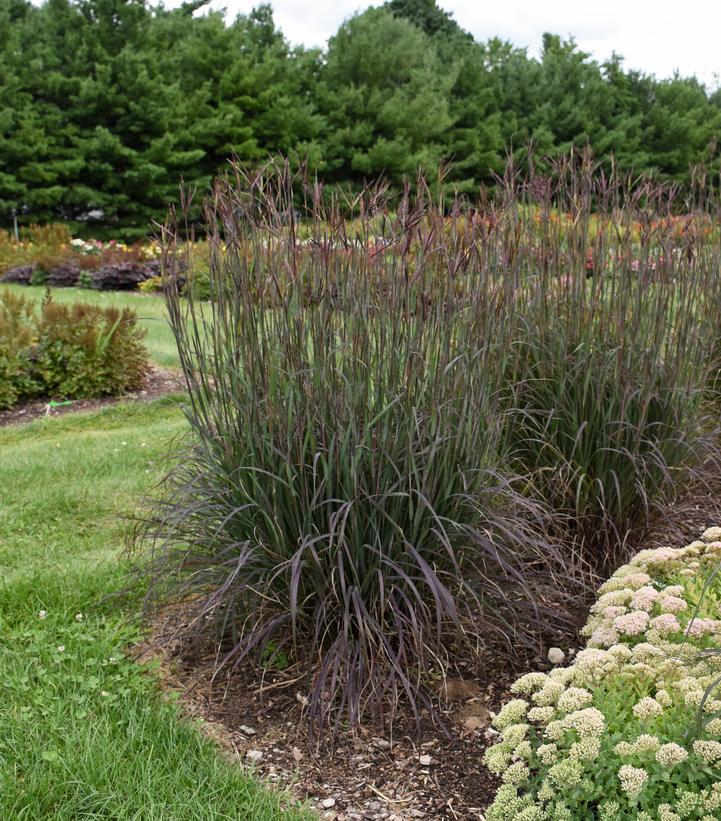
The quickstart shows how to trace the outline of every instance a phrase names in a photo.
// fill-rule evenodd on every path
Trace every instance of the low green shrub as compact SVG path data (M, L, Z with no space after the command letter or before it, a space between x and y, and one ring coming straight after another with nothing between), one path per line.
M49 293L37 310L34 303L5 290L0 295L0 407L10 407L19 401L36 397L85 398L119 394L140 387L147 369L147 354L142 342L144 331L138 328L135 313L128 309L103 308L82 303L63 305L54 303Z
M16 295L6 289L0 296L0 408L12 407L20 398L34 393L35 383L32 374L29 354L33 341L33 333L34 305L31 301Z
M603 584L584 631L589 643L570 667L526 674L511 687L518 697L507 703L492 721L501 739L486 751L485 764L504 781L485 817L490 821L569 821L591 819L606 821L709 821L721 818L721 694L718 689L721 659L716 652L721 634L719 604L721 600L721 527L708 529L700 540L680 549L664 548L642 551Z

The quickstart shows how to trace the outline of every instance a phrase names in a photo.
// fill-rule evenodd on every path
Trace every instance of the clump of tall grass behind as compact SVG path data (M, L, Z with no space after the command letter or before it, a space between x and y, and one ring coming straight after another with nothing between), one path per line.
M379 238L369 228L387 208L381 192L367 194L354 205L359 218L352 238L336 205L323 206L322 190L301 183L306 244L297 243L292 184L285 171L219 183L207 208L210 303L182 299L172 281L166 291L169 313L189 391L192 441L138 536L155 540L155 593L161 601L180 600L189 608L191 631L220 639L228 665L251 659L266 665L281 656L306 677L311 715L317 722L385 716L402 699L419 709L433 680L446 674L458 654L467 661L481 636L498 633L513 647L535 640L543 629L558 623L560 611L543 609L554 598L549 583L562 557L544 538L545 519L541 505L518 494L508 477L499 477L498 354L506 348L503 313L513 304L504 286L489 288L485 270L476 264L464 225L452 230L421 188L416 200L407 192ZM164 236L166 255L174 255L180 232L170 226Z
M524 292L523 319L515 333L507 396L506 430L516 466L534 474L533 487L557 510L566 512L589 567L604 574L614 569L643 534L651 516L687 487L700 467L716 449L716 422L706 414L707 385L714 370L713 342L717 329L721 250L718 237L698 232L679 233L675 213L698 210L698 195L683 200L678 191L644 181L601 176L587 160L575 167L567 160L557 164L553 177L529 181L520 188L506 185L506 211L512 202L532 202L537 219L537 239L544 261L528 279ZM549 216L559 211L567 215L564 223ZM708 194L702 204L707 210L715 207Z

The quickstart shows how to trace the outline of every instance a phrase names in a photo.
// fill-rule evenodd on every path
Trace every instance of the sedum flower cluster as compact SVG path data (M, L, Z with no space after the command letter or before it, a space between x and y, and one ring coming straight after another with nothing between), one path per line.
M485 752L484 763L503 781L486 816L487 821L571 821L575 819L658 821L721 821L721 684L721 654L704 652L721 647L721 573L715 572L721 563L721 528L710 528L701 539L681 549L665 548L641 551L601 587L584 631L589 643L569 667L525 674L511 687L515 696L493 719L500 738Z

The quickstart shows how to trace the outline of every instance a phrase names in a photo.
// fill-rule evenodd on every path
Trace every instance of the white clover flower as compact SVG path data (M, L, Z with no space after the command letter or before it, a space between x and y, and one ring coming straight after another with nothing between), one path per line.
M519 813L515 815L516 821L543 821L546 817L544 810L536 805L532 805L524 809Z
M79 622L83 621L84 617L82 613L76 613L75 618L76 621Z
M684 693L684 702L686 706L695 708L699 707L703 699L704 694L703 690L697 689L699 690L689 690Z
M608 656L607 651L599 648L587 648L578 653L576 660L576 667L579 671L583 671L591 673L604 671L605 664L611 657Z
M672 705L673 701L672 697L666 689L661 688L656 691L655 698L663 707L668 707Z
M529 728L529 724L517 723L519 724L510 725L503 729L502 734L503 740L512 746L518 744L525 739Z
M550 722L549 722L545 729L544 735L553 741L557 741L562 738L562 737L566 731L567 727L563 720L555 720Z
M635 716L642 719L646 719L658 716L662 713L663 709L661 704L653 698L649 697L643 697L633 708L633 712Z
M696 740L692 745L694 753L700 758L708 763L713 764L721 760L721 743L714 740Z
M513 750L512 759L514 760L529 761L532 756L532 747L530 741L521 741Z
M606 607L601 611L601 616L605 619L611 620L612 621L619 616L627 613L628 612L626 607L620 606L615 605Z
M57 647L57 651L61 653L65 651L65 647L64 645L60 645Z
M501 821L512 818L523 809L525 809L523 802L519 799L517 789L514 785L508 784L502 784L496 794L495 800L488 810L486 816L488 821Z
M716 620L697 617L691 620L687 627L688 635L694 637L701 637L708 634L713 634L717 632L719 624Z
M712 811L721 807L721 783L716 782L709 790L705 791L706 793L704 797L704 809L708 811Z
M38 612L38 617L41 621L42 620L46 619L47 615L47 611L43 609Z
M601 742L599 737L595 736L586 736L577 741L572 744L569 751L569 757L583 761L595 761L600 753L600 746Z
M638 796L643 789L648 780L648 773L643 769L628 765L622 765L618 772L618 776L621 783L621 787L624 792L632 798Z
M624 644L614 644L608 650L608 654L614 661L621 662L626 662L632 658L635 648L633 650Z
M559 696L557 704L560 709L569 712L573 712L579 710L592 702L593 698L592 694L586 689L575 687L571 687Z
M635 753L654 752L660 748L661 743L656 736L649 734L640 734L633 743L633 748Z
M602 585L599 591L601 595L599 600L603 599L605 595L618 591L623 591L625 597L619 603L624 603L628 600L629 592L649 584L652 580L650 576L644 572L639 572L629 565L624 565L606 582Z
M678 744L673 742L664 744L656 751L655 757L659 764L666 767L671 767L686 760L688 756L688 752Z
M508 767L511 760L511 752L504 744L497 744L486 749L484 753L483 760L485 765L489 771L495 774L500 774Z
M678 558L679 551L673 548L667 547L640 551L632 558L629 564L635 567L643 567L657 565L662 565Z
M592 608L592 612L602 612L612 606L625 606L631 598L633 591L629 589L621 588L617 588L602 594Z
M625 646L628 653L627 660L631 659L636 663L654 663L657 659L662 658L666 655L665 651L657 645L647 641L643 641L636 644L631 650Z
M708 543L713 542L721 542L721 527L711 527L704 531L701 538L704 542Z
M619 633L610 626L606 625L602 625L591 633L588 643L588 647L608 647L619 641Z
M548 777L559 787L566 788L575 786L580 782L583 775L583 765L579 760L573 759L565 759L551 766L548 771Z
M531 698L535 705L540 706L550 706L556 703L559 697L565 690L565 685L561 682L549 679L544 685L542 689L533 694Z
M564 686L574 681L576 673L573 667L557 667L548 672L548 679L552 682L562 683Z
M606 801L600 807L600 813L599 817L600 821L612 821L617 817L620 812L621 808L619 803L615 801Z
M551 800L555 797L555 791L548 779L544 779L538 791L537 796L539 800L543 802L547 802Z
M690 818L694 812L698 812L702 807L702 798L699 793L688 790L682 791L678 790L676 797L675 808L683 818Z

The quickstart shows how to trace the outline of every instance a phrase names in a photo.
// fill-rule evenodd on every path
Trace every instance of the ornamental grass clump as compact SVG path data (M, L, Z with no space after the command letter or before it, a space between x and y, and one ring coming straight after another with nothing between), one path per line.
M567 513L585 561L597 572L607 575L642 537L650 516L685 489L702 464L717 457L716 424L706 411L707 386L714 369L713 349L719 321L718 305L721 255L717 237L674 232L673 212L693 204L681 202L677 191L644 181L602 176L585 160L578 166L563 160L548 179L532 179L519 189L511 179L506 197L534 215L534 236L520 252L531 274L526 278L508 368L506 431L517 469L533 475L533 486L556 510ZM715 208L710 193L706 207ZM558 211L567 219L551 219Z
M137 536L153 543L155 602L183 602L189 636L220 642L220 661L234 668L247 660L262 667L289 666L308 698L310 717L319 724L390 716L401 698L417 710L426 703L429 685L450 670L455 658L472 659L479 638L495 633L516 647L558 619L558 610L545 612L537 592L549 584L560 557L543 537L545 522L539 505L517 494L510 479L498 477L497 367L508 301L503 288L491 290L469 252L464 228L451 232L421 186L417 199L406 193L391 219L382 192L370 192L352 205L357 218L352 237L336 202L325 203L322 190L292 180L284 170L220 181L207 205L210 302L182 296L171 280L165 294L190 398L187 413L193 437ZM182 233L173 224L164 231L166 263L184 247ZM300 208L306 240L298 240L295 208ZM380 239L370 229L385 221Z
M508 702L493 720L500 739L485 753L485 764L504 781L486 815L487 821L583 819L662 821L721 819L721 783L717 775L721 756L721 659L715 651L721 639L720 598L721 528L710 528L701 539L681 549L664 548L642 551L601 587L584 632L589 638L587 648L579 653L573 666L522 676L511 688L518 697Z

